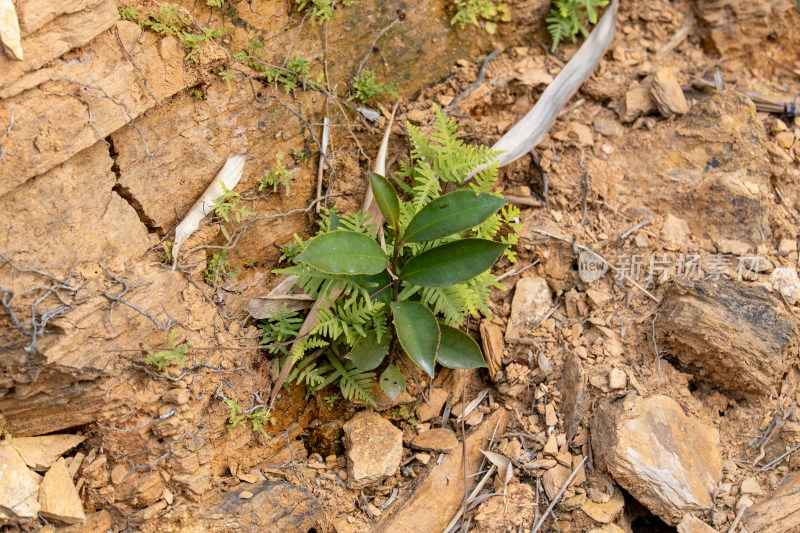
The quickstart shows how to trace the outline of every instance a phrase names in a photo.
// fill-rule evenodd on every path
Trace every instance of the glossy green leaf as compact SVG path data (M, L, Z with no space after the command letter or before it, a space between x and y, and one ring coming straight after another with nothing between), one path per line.
M369 331L366 337L362 337L356 342L351 351L347 356L354 364L357 368L367 371L377 368L381 363L388 352L388 344L379 343L376 335L374 331Z
M421 253L408 261L399 274L400 279L422 286L427 287L445 286L464 282L489 269L497 260L508 245L485 239L463 239L441 245Z
M329 231L334 231L342 229L346 229L341 223L340 217L335 213L330 213L330 218Z
M400 211L400 204L399 199L393 187L386 178L378 174L370 172L370 180L374 197L379 208L384 218L389 224L395 228L398 226Z
M371 296L371 300L377 302L381 302L387 305L390 303L392 298L391 277L387 269L378 274L358 276L356 280L359 285L365 288L366 292Z
M377 274L383 271L390 262L378 243L373 238L355 232L343 230L338 230L328 233L319 235L309 240L305 250L297 257L296 261L304 262L325 273L338 274Z
M395 400L405 390L406 382L405 377L394 364L390 364L381 375L379 381L380 386L383 391L391 400Z
M404 350L415 363L433 379L436 353L438 349L440 338L440 331L438 322L432 312L424 305L418 302L401 301L403 302L392 302L391 306L394 316L393 320L399 341Z
M498 209L507 203L504 199L494 195L486 193L479 195L471 190L458 190L435 199L414 216L406 230L403 241L409 243L430 241L471 229L483 222Z
M467 334L455 328L440 323L441 335L441 339L439 348L435 361L448 368L457 369L469 369L483 367L487 367L480 348L476 342Z

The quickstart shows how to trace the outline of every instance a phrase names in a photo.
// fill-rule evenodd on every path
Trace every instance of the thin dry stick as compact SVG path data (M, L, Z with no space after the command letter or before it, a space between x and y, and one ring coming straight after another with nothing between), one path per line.
M640 290L654 301L660 303L659 299L634 280L629 276L614 266L606 259L595 251L587 247L570 241L564 238L540 229L534 228L532 231L569 244L580 250L590 252L594 254L598 257L613 271Z
M320 211L320 202L322 198L322 184L324 171L325 157L325 152L327 151L327 147L330 135L330 124L329 117L326 115L324 119L323 127L322 146L322 151L320 156L317 180L316 211L318 214Z
M563 495L565 491L582 467L588 458L589 457L584 457L579 464L573 471L550 504L538 522L531 528L531 533L535 533L539 530L550 513Z
M443 110L446 112L454 109L462 99L469 95L483 83L487 69L492 60L501 52L501 49L496 48L487 56L484 59L476 80L471 84L461 93L455 97L455 99Z
M472 503L476 498L485 485L488 480L498 468L493 464L480 481L469 495L468 502ZM463 515L463 509L456 514L442 531L445 532L449 532L461 519Z
M503 198L504 198L509 202L513 204L518 205L534 207L539 207L543 205L541 201L535 198L531 197L526 197L514 195L507 194L503 194Z
M369 48L366 55L359 64L355 77L357 79L364 65L368 59L372 52L378 40L393 26L401 19L397 18L387 26L381 29L376 36Z
M462 444L463 471L464 483L464 496L463 507L461 517L461 530L464 531L464 521L466 517L468 498L467 457L465 425L464 417L461 417L460 428L461 428ZM466 370L463 370L462 393L462 405L466 406L466 385L467 375Z

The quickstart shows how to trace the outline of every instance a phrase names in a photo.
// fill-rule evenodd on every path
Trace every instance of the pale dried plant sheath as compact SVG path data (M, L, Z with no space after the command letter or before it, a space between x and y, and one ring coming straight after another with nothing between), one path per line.
M183 243L195 232L199 229L202 219L213 210L214 200L220 197L224 192L223 185L229 190L233 190L241 178L247 155L242 154L229 157L222 168L200 198L193 206L183 220L177 227L175 231L175 243L172 249L173 261L173 271L177 264L179 251Z
M593 72L610 45L615 33L618 5L618 0L613 0L606 12L584 43L545 91L532 109L495 144L491 149L505 152L498 156L496 160L499 167L506 165L527 154L544 139L554 121L563 107ZM480 167L468 175L468 179L486 167Z
M21 43L21 37L18 19L15 6L12 0L0 0L0 41L8 54L14 59L19 61L23 61L23 53Z

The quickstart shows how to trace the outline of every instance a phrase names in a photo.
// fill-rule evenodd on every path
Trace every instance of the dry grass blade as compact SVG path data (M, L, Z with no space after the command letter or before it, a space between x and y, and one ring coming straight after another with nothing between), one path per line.
M546 89L533 108L506 133L492 148L503 152L497 159L498 166L506 165L528 153L543 140L560 111L583 83L592 73L610 45L615 33L617 13L619 1L613 0L608 9L579 50L561 71L555 79ZM484 169L479 168L469 174L468 179Z
M214 201L224 193L223 186L229 190L233 190L240 180L246 160L246 155L242 154L229 157L224 165L200 198L193 206L185 217L175 230L175 243L172 249L173 261L173 271L176 267L181 246L191 235L199 229L201 220L212 211Z

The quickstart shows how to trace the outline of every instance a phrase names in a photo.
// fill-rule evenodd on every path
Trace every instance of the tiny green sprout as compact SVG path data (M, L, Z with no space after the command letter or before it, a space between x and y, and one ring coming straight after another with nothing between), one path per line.
M265 188L272 187L272 191L276 192L279 186L283 186L285 190L286 195L289 196L291 187L293 183L292 179L289 176L289 172L283 165L278 154L276 156L276 165L274 169L271 169L266 177L259 179L258 184L258 190L260 191Z
M144 363L154 367L159 373L163 371L165 375L169 376L169 367L171 363L176 363L182 370L185 366L185 355L191 348L190 344L177 347L174 346L175 338L175 330L170 331L166 349L156 352L149 346L143 344L142 347L148 354Z
M336 401L342 399L342 396L338 394L334 394L334 395L325 396L324 399L326 403L327 407L328 410L331 411Z
M335 16L333 0L295 0L296 4L298 4L298 12L302 12L307 9L309 10L311 22L321 24L328 21L333 20Z
M131 6L119 8L118 7L118 11L121 19L135 22L139 23L141 19L141 16L136 8L136 7Z
M374 72L365 68L354 80L353 85L354 94L348 98L348 101L356 100L364 105L368 104L387 94L391 95L400 100L397 90L398 86L396 82L392 82L384 84L376 82Z
M218 74L224 81L226 85L229 92L233 91L232 90L232 86L231 81L235 76L231 72L227 71L224 67L220 67Z
M486 32L493 35L496 31L498 23L510 21L510 11L507 5L503 3L496 4L490 0L455 0L456 12L451 21L451 25L459 24L462 29L469 24L479 27L483 22L483 27Z
M186 90L189 95L197 99L201 100L204 98L204 94L201 89L197 86L191 86L193 87L188 87Z
M208 285L215 287L220 280L235 279L239 271L239 267L233 267L228 258L228 246L226 243L222 249L214 253L208 264L205 274L205 280Z
M224 193L215 199L212 208L218 216L227 222L231 222L231 214L238 223L244 217L250 216L256 214L248 209L243 205L239 205L240 197L239 193L228 189L220 179L220 183Z
M162 257L162 262L170 262L173 260L172 249L176 243L170 240L163 243L162 245L164 253Z

